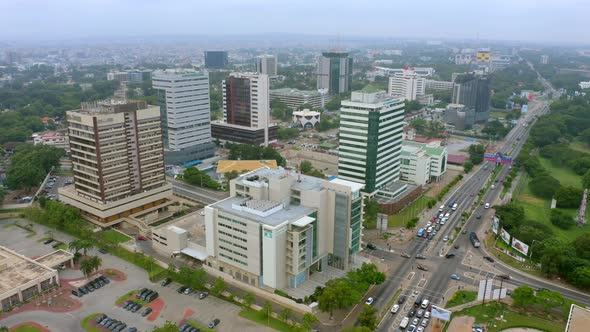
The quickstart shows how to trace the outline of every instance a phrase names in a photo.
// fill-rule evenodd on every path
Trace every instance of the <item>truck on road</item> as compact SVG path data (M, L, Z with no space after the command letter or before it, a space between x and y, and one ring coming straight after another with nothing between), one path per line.
M479 248L480 246L480 242L475 232L471 232L470 235L470 240L474 248Z

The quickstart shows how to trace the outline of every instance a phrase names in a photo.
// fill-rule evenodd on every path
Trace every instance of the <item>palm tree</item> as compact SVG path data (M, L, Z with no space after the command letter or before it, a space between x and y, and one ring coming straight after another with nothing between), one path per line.
M81 248L79 249L83 250L84 257L85 255L86 257L88 250L90 250L94 248L94 247L93 243L89 240L80 240L81 244Z
M93 268L93 263L90 258L89 258L82 260L80 263L80 269L86 278L93 272L94 266Z
M69 241L68 248L69 250L74 251L74 254L78 254L78 252L82 249L82 245L81 241L83 240L74 240L70 242Z
M97 256L94 256L89 258L89 260L90 260L93 272L98 271L100 268L102 264L102 260L101 258Z

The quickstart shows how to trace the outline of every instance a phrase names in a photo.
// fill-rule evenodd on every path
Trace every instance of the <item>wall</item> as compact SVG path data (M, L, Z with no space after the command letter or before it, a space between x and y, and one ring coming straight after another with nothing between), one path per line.
M379 204L382 213L390 215L398 212L402 210L406 206L418 198L423 191L423 186L418 186L398 201L391 203Z

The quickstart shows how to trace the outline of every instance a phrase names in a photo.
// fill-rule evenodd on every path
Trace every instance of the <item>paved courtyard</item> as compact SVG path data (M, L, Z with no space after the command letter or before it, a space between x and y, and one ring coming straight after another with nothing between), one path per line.
M80 325L82 319L94 313L104 313L137 328L141 331L151 331L155 325L163 325L166 320L178 323L186 319L192 320L204 325L214 318L219 318L221 323L215 330L220 331L272 331L238 316L240 307L211 296L203 300L199 300L195 295L180 295L175 292L179 285L173 284L163 288L158 284L149 282L146 272L129 263L109 254L103 255L92 249L88 255L98 255L103 261L101 269L113 268L125 273L127 278L122 281L113 281L108 285L80 298L69 295L71 300L79 305L72 306L73 310L65 313L59 313L42 310L31 310L14 313L10 313L0 316L0 325L12 326L29 321L36 322L54 332L67 331L84 331ZM34 223L33 233L15 226L3 227L16 220L1 220L0 225L0 244L29 257L37 257L42 256L53 251L51 244L45 245L38 240L48 237L49 228ZM153 322L140 315L141 310L137 313L132 313L122 309L115 305L116 299L129 292L143 287L147 287L158 292L164 303L161 313ZM79 270L66 269L58 271L63 287L70 287L70 281L78 280L84 277ZM73 239L69 236L53 230L53 237L58 240L67 243ZM18 220L23 225L29 224L27 220Z

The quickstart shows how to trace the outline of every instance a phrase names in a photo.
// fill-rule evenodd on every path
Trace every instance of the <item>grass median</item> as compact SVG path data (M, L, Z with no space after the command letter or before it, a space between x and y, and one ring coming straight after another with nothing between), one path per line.
M455 292L451 299L447 302L445 308L449 308L465 304L476 300L477 296L477 292L475 291L461 290L456 292Z

